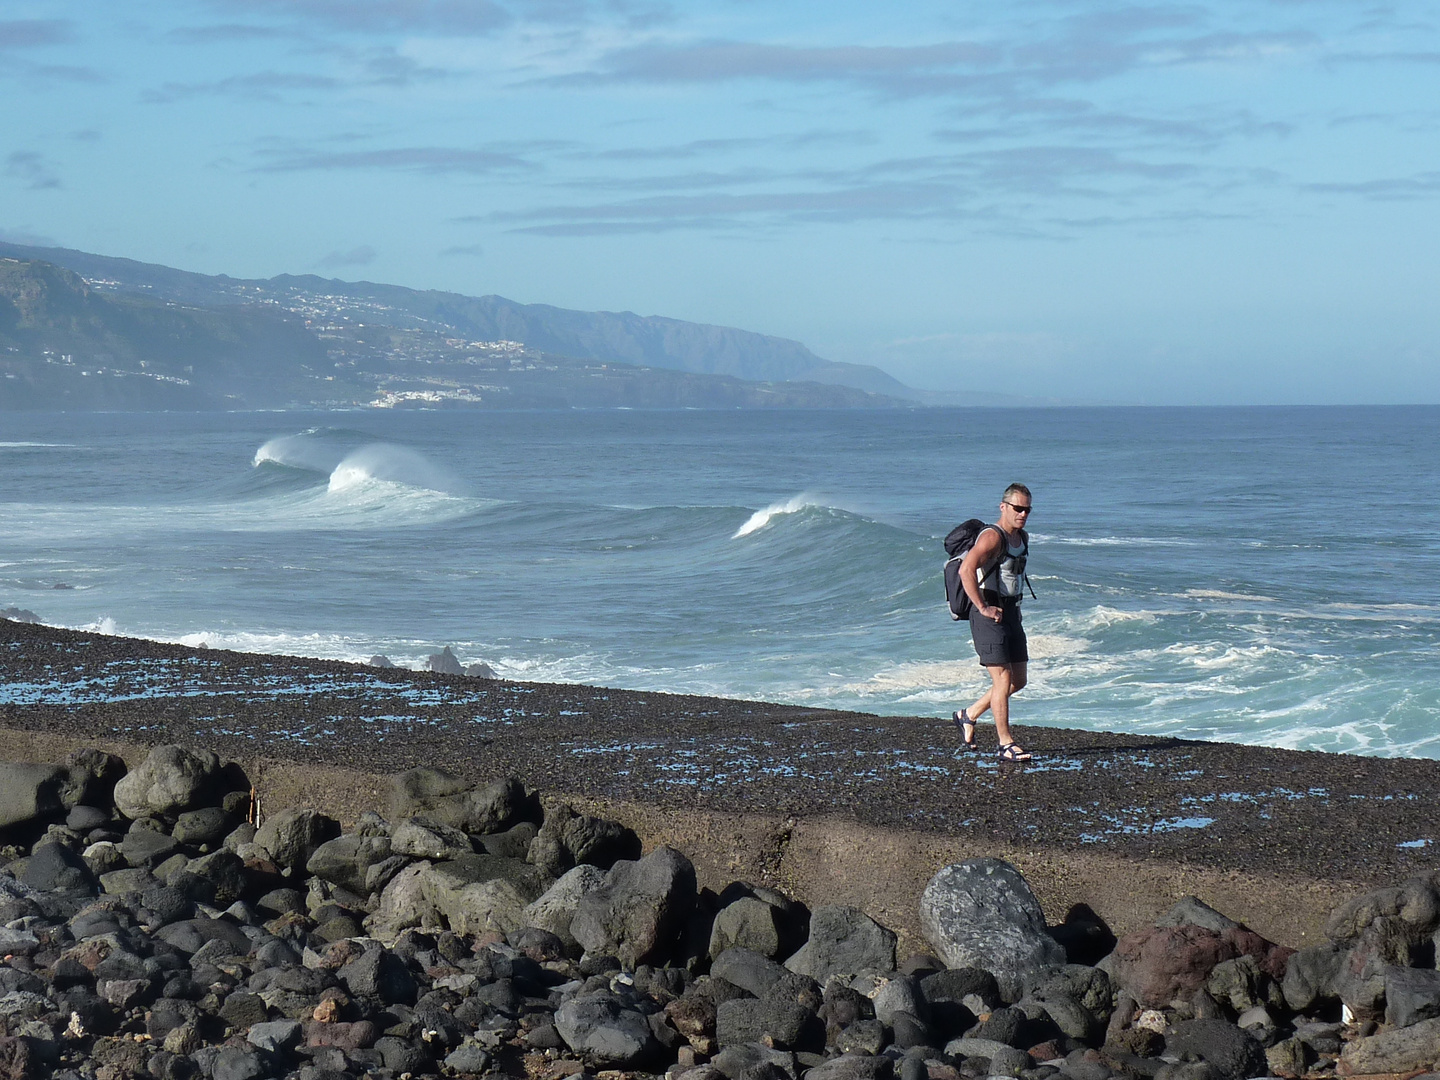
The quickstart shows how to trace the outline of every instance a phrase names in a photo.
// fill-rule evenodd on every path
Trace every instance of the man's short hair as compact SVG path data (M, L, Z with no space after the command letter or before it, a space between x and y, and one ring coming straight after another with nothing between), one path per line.
M1023 494L1028 498L1033 498L1029 489L1023 484L1017 482L1009 485L1002 494L1002 501L1006 501L1010 495L1017 493Z

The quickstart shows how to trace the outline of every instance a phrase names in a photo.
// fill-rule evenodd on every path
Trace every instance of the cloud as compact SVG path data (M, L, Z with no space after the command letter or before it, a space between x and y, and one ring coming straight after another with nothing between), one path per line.
M41 154L31 151L16 151L7 156L5 166L5 175L22 181L28 189L35 190L58 189L62 186L59 179Z
M484 253L482 246L477 244L446 247L439 254L443 257L463 256L474 257L481 257Z
M558 81L694 83L756 78L789 81L893 81L931 72L998 62L1000 54L992 47L958 41L918 46L861 46L807 47L721 40L678 45L656 44L614 50L603 57L597 71L581 75L559 77Z
M293 37L293 32L278 27L254 24L225 23L201 26L179 27L168 31L167 36L176 40L194 44L225 43L248 41L268 41Z
M245 75L232 76L215 81L194 83L167 83L158 89L147 91L142 94L142 100L151 104L166 104L207 96L225 96L261 100L277 101L285 93L300 91L331 90L341 85L339 80L327 76L269 71Z
M1415 174L1408 177L1386 178L1344 183L1309 183L1301 186L1306 190L1319 193L1353 195L1376 201L1401 201L1433 198L1440 194L1440 172L1431 171Z
M371 264L377 258L377 252L373 247L366 245L361 245L347 251L332 251L319 260L317 265L328 268L341 268Z
M396 148L354 151L336 151L290 148L261 150L258 155L269 160L256 168L263 172L358 170L376 169L433 174L459 173L464 174L482 174L536 170L538 166L510 152L440 147L403 147Z
M450 73L443 69L425 65L391 47L387 46L373 50L360 61L365 83L397 87L409 86L422 81L430 81L448 77Z
M71 21L54 19L46 20L0 20L0 49L20 49L65 44L76 39L75 26Z
M489 34L511 22L511 17L505 9L490 0L218 0L220 8L253 16L275 15L285 18L296 18L337 31L370 34L421 33L451 36L479 36Z

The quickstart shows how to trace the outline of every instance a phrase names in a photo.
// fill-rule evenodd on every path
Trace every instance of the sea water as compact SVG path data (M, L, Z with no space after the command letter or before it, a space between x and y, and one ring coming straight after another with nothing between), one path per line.
M947 716L985 687L965 625L951 622L943 603L941 537L964 517L994 517L1003 487L1017 479L1033 490L1030 573L1036 597L1024 599L1032 681L1014 707L1017 722L1374 754L1440 756L1440 408L1318 408L647 412L385 412L186 414L0 414L0 607L19 606L56 625L228 648L362 661L378 653L415 668L443 645L510 678L729 696L903 715Z

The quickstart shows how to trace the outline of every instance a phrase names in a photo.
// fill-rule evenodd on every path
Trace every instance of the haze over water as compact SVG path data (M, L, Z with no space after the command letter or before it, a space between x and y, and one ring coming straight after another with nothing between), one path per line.
M1020 479L1034 490L1031 574L1037 598L1024 601L1033 679L1016 708L1018 722L1376 754L1440 757L1440 407L1340 408L918 410L850 412L640 412L6 415L0 423L0 604L29 608L51 624L239 649L363 660L378 652L411 667L444 644L508 677L743 697L894 714L946 716L984 687L964 625L952 623L942 605L940 537L965 516L992 517L1004 484Z

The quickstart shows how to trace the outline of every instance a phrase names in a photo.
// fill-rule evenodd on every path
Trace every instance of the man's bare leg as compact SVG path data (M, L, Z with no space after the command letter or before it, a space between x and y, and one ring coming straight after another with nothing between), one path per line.
M998 742L1001 747L1013 742L1009 726L1009 698L1012 692L1012 677L1010 665L993 665L986 667L992 681L991 689L985 696L989 698L989 705L994 717Z

